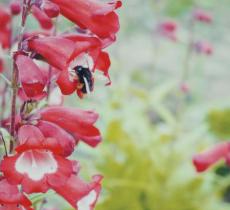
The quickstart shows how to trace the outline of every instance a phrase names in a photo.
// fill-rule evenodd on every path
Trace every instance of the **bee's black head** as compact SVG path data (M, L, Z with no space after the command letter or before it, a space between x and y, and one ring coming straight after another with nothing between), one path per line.
M91 72L90 69L82 66L76 66L74 69L76 73L76 74L78 77L80 83L83 84L82 91L82 92L86 94L87 92L87 86L88 86L90 91L94 90L93 89L93 77Z

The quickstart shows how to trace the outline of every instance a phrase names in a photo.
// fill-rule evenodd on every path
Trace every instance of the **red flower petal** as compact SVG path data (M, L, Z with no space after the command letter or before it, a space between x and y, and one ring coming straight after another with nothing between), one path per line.
M4 28L10 23L11 19L10 11L7 9L1 6L0 7L0 20L1 20L0 24L0 28Z
M66 33L68 34L63 34L62 37L70 40L74 42L89 42L92 47L100 47L102 46L101 41L100 39L91 35L86 34L72 33Z
M39 121L39 122L36 126L38 127L45 137L46 138L47 138L56 139L54 140L58 143L58 147L57 145L56 149L57 151L55 153L63 156L67 156L71 155L74 150L75 142L74 138L68 133L63 129L57 125L53 123L45 121ZM47 142L47 144L51 144L52 142ZM53 145L50 145L50 146L51 147ZM57 148L58 148L59 148L58 151Z
M106 52L101 52L98 57L96 64L96 69L97 69L103 72L105 76L108 76L108 71L110 67L111 64L109 54Z
M46 96L47 98L47 93L43 91L43 92L37 95L28 97L25 92L22 88L19 88L18 90L18 94L19 98L23 101L27 101L31 100L35 101L39 101L45 98Z
M19 78L25 93L28 97L36 97L37 95L41 95L46 84L46 80L45 82L44 79L43 75L41 71L38 67L33 61L32 59L26 56L22 55L18 55L16 58L16 62L19 72Z
M56 177L58 177L58 182L56 182L56 185L65 183L74 171L72 162L59 156L55 155L51 151L37 150L31 150L9 157L5 157L1 164L1 170L6 177L9 182L16 184L21 184L23 188L23 191L27 193L45 192L52 187L48 184Z
M4 64L3 59L0 58L0 73L3 72L4 68Z
M89 184L85 182L78 177L73 175L68 180L66 184L66 185L54 188L54 190L69 202L75 209L82 210L93 210L97 201L99 194L101 190L101 186L100 181L101 183L102 177L100 176L95 176L93 177L93 181Z
M94 124L97 120L99 116L98 114L93 111L86 111L76 108L65 107L59 106L51 106L41 110L40 115L41 113L41 119L52 122L57 124L64 125L62 124L70 125L71 128L69 129L75 128L77 124L81 123Z
M70 57L74 51L75 47L74 43L70 40L60 37L45 37L43 38L33 39L28 41L28 45L30 49L41 55L49 64L61 70L66 69L67 67L67 63Z
M69 108L57 106L53 107L49 107L42 110L41 110L40 114L41 116L41 120L43 120L51 122L56 124L61 127L65 130L70 133L78 140L82 140L86 143L94 147L101 141L101 138L100 131L95 127L93 125L96 121L98 118L98 114L92 111L84 111L79 109L73 108Z
M60 11L59 7L55 4L49 1L43 1L43 3L41 7L44 12L45 12L48 17L53 18L57 17L59 15Z
M7 205L0 206L0 210L17 210L21 209L26 210L33 210L33 208L27 207L22 206L18 204L5 204Z
M76 90L77 86L77 82L76 80L72 81L70 81L69 74L70 73L66 70L65 70L61 72L58 78L57 83L63 95L69 95L71 94Z
M5 209L11 207L10 210L17 206L17 205L21 205L28 209L29 209L32 204L26 196L21 192L19 192L18 188L16 185L12 185L8 183L6 179L2 179L0 182L0 204L2 204L2 206L0 208L5 207ZM18 210L18 208L16 209Z
M18 137L19 145L16 149L17 152L22 152L29 149L33 149L42 148L42 145L45 140L45 138L41 131L36 127L32 125L23 125L23 126L19 128L18 133Z
M3 28L1 29L0 27L0 47L4 48L2 49L6 49L10 48L11 44L11 37L10 39L11 35L11 29L9 28Z
M54 0L50 0L59 6L62 15L74 22L82 28L87 28L100 37L104 38L114 36L119 29L119 22L118 17L114 10L121 6L121 1L114 1L109 3L105 3L97 0L74 0L70 1Z
M52 123L44 121L40 121L36 127L32 125L23 125L23 126L19 128L18 135L19 146L16 149L17 152L21 152L32 149L44 149L49 150L58 155L67 156L68 156L73 152L75 144L75 141L73 137L64 130L58 126Z
M229 154L230 150L230 146L228 142L226 144L226 142L217 145L209 150L206 151L200 154L195 155L193 159L193 164L195 165L196 169L198 172L202 172L204 171L221 159L226 157Z

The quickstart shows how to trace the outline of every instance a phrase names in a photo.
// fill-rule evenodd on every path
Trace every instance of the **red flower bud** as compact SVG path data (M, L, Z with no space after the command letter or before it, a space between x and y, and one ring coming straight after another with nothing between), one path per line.
M37 19L40 24L40 26L44 29L48 30L52 28L53 26L52 20L46 15L46 13L36 6L34 4L32 7L32 13L36 19Z
M11 2L10 7L11 13L12 15L16 15L20 14L21 10L21 6L19 1L17 0L15 0Z
M44 1L41 7L44 12L45 12L48 17L53 18L57 17L59 15L60 11L59 7L55 4L49 1Z

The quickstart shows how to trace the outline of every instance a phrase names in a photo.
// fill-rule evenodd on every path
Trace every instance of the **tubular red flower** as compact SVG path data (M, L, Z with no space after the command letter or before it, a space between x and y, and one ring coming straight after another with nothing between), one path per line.
M64 35L61 37L49 37L33 39L29 40L28 43L30 50L34 51L40 55L51 65L61 70L62 70L57 82L63 94L66 95L72 94L76 90L83 94L93 91L94 82L94 78L92 74L96 68L103 72L106 77L109 78L108 70L110 66L110 62L109 55L106 53L101 51L103 46L101 41L97 37L81 36L78 34L72 34L70 35ZM60 48L59 45L65 46L64 48Z
M229 142L225 142L215 146L209 150L206 151L200 154L195 155L193 159L193 164L195 165L196 169L198 172L202 172L206 170L211 166L221 159L227 158L225 157L230 154L230 147Z
M75 142L74 138L69 134L64 131L63 129L58 127L57 125L47 122L40 121L37 127L32 125L24 125L19 128L18 135L19 146L16 149L17 152L21 152L32 149L43 149L49 150L58 155L65 156L65 157L71 155L74 150Z
M69 108L58 106L52 106L54 107L49 107L44 109L40 111L40 118L41 120L50 122L55 124L62 128L75 137L76 141L82 140L83 141L89 145L93 147L97 146L99 142L100 144L101 138L100 132L95 126L94 128L94 123L96 122L98 118L98 114L92 111L84 111L79 109L73 108Z
M75 138L74 140L73 136L68 133L63 129L57 125L53 123L46 121L38 121L40 122L36 125L40 130L46 139L47 138L51 138L56 140L54 141L58 142L55 144L58 144L58 148L60 148L58 154L63 156L67 156L71 155L74 150L75 142Z
M71 56L75 50L75 46L73 42L67 39L65 39L61 37L46 37L42 38L34 39L28 41L28 45L30 49L34 51L40 55L51 65L61 70L65 69L67 66ZM64 46L62 48L58 47L60 46Z
M50 189L59 185L63 185L68 179L74 171L72 162L60 156L54 154L50 151L44 150L28 150L9 157L5 157L1 163L1 170L8 181L13 184L21 184L24 192L28 193L45 192Z
M19 79L22 86L23 90L28 98L36 98L37 96L44 95L44 91L43 91L46 84L46 82L42 73L38 66L34 63L32 59L27 56L21 55L17 55L16 58L16 63L19 73Z
M93 181L92 182L88 184L81 180L79 177L75 176L71 176L64 186L59 186L53 189L57 192L57 193L63 197L77 210L93 210L98 199L100 191L101 191L101 183L102 177L98 175L93 177Z
M47 29L48 30L52 28L53 26L52 20L46 15L46 13L36 6L34 4L32 7L32 11L31 9L33 15L38 21L40 24L40 25L43 29Z
M28 198L21 192L19 192L18 188L16 185L12 185L8 183L6 179L2 179L0 182L0 209L3 210L17 210L21 209L32 210L31 206L32 204Z
M61 14L70 20L75 23L80 27L84 29L88 28L92 32L102 38L111 37L115 37L115 35L118 31L120 26L119 25L119 20L117 14L113 11L122 6L121 1L114 1L107 3L102 2L98 0L74 0L70 1L54 0L49 0L58 5L60 9Z
M83 41L81 40L77 40L73 41L75 38L69 38L69 39L62 37L58 36L56 37L46 37L34 39L29 40L28 43L29 48L40 55L51 65L61 70L65 70L67 68L71 61L73 61L77 56L83 52L86 52L91 50L95 50L99 51L100 47L100 42L95 40L95 38L87 38L89 39ZM58 46L66 46L62 48Z
M60 12L60 11L59 7L55 4L47 0L43 1L43 2L41 6L42 10L45 12L48 17L53 18L58 16Z

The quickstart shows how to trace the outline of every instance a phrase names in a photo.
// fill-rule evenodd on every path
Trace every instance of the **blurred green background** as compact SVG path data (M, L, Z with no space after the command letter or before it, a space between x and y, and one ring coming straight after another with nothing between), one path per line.
M229 107L230 73L229 69L230 65L230 41L229 37L230 27L230 1L202 1L183 0L125 0L122 8L119 12L121 19L121 29L117 41L111 48L112 61L111 76L113 83L111 87L105 89L99 81L95 93L85 101L74 102L79 106L93 108L101 114L99 125L104 135L104 142L97 150L91 151L81 146L83 153L92 156L86 159L79 154L90 172L94 167L105 176L103 193L97 210L218 210L229 209L229 169L221 165L204 174L197 174L192 164L192 155L222 140L227 140L230 136L230 111ZM189 93L183 94L180 89L182 75L184 71L190 33L189 23L193 10L198 7L202 8L212 13L214 21L211 25L199 23L195 24L195 40L206 40L213 44L213 55L207 56L194 53L190 55L188 84L190 88ZM158 36L154 36L154 29L160 21L171 19L178 23L178 30L177 35L180 42L173 42ZM68 104L73 105L75 97L68 100Z
M116 43L109 49L112 61L111 74L112 86L104 87L105 82L97 79L95 91L84 100L78 99L76 95L66 98L66 104L70 106L96 110L101 115L97 125L101 130L104 137L103 143L96 149L92 149L80 144L73 157L80 160L82 165L82 175L87 178L96 173L100 173L104 175L103 189L97 210L224 210L230 208L230 169L220 164L212 170L202 174L197 174L192 164L192 155L220 141L228 140L230 136L230 101L229 97L230 83L230 0L204 0L123 0L123 6L119 11L121 22L121 29ZM180 89L182 75L185 70L185 65L190 33L190 21L194 8L202 8L212 13L214 19L212 24L208 25L197 22L194 30L195 40L208 40L213 46L213 55L208 56L192 52L189 58L189 74L188 79L189 91L185 93ZM171 18L178 23L178 42L174 42L153 34L158 23ZM46 206L56 206L61 209L70 210L69 206L57 196L51 194L47 200L52 202ZM64 27L69 27L71 23L62 22L58 31L62 31Z

